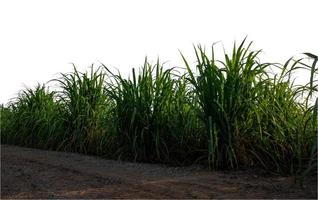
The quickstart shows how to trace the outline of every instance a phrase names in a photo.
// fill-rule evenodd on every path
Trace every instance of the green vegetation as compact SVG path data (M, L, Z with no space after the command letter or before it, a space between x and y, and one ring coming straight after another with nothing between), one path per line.
M186 74L181 74L174 68L166 68L158 61L153 65L146 60L137 74L134 68L129 78L123 77L119 72L115 73L102 64L96 71L92 65L89 72L79 73L74 65L73 73L61 74L61 78L50 81L59 86L59 91L51 91L44 85L39 85L33 89L26 89L20 92L19 96L5 107L1 106L1 143L56 150L70 151L103 156L109 158L148 162L158 162L176 165L187 165L195 163L201 163L213 169L231 169L251 167L261 167L273 173L307 176L317 172L318 97L317 56L309 53L303 55L313 64L307 65L304 59L295 60L289 59L284 65L260 62L258 58L260 51L250 51L251 43L246 45L245 40L239 45L234 45L233 51L225 56L223 60L217 60L214 56L214 47L211 56L200 46L194 48L197 61L195 66L191 66L185 57L181 54L185 64ZM307 85L295 85L294 74L300 70L308 72L309 76Z

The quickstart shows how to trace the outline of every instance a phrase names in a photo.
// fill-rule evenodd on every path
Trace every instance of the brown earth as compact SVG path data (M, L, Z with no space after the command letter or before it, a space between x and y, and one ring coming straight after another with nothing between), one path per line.
M135 163L107 160L91 156L87 156L71 153L48 151L4 145L1 145L1 198L92 198L212 198L303 198L317 199L317 183L315 178L311 179L307 179L303 187L294 183L294 178L260 174L255 172L247 171L222 171L212 172L197 166L187 167L168 167L161 165Z

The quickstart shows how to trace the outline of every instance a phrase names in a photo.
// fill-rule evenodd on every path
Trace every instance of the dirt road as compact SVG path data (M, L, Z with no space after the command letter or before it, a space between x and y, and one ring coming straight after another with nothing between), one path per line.
M182 168L168 167L161 165L132 163L107 160L91 156L86 156L77 154L60 152L48 151L4 145L1 145L1 198L97 198L254 198L317 198L316 181L312 180L306 183L305 187L295 186L293 177L265 176L247 171L225 172L213 172L197 167L186 167Z

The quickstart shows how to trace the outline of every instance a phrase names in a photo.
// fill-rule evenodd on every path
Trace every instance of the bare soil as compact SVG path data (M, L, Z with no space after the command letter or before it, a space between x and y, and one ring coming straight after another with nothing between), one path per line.
M71 153L49 151L5 145L1 145L1 199L12 198L30 198L34 199L39 198L191 198L252 198L296 198L317 199L317 183L315 178L311 179L307 179L302 187L294 183L294 177L285 177L261 174L262 173L249 171L222 171L212 172L199 166L185 167L168 167L163 165L134 163L108 160L91 156L87 156Z

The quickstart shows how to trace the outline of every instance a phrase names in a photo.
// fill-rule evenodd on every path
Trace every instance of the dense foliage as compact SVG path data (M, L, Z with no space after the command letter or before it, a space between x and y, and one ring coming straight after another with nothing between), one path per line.
M60 79L51 80L59 86L59 91L49 91L45 85L39 85L33 89L26 89L20 92L19 96L6 106L1 108L1 143L13 144L46 149L70 151L100 155L108 158L150 162L159 162L177 165L186 165L196 163L201 163L214 169L235 168L258 166L279 174L310 174L316 171L317 165L318 103L317 56L309 53L304 54L311 62L310 66L303 61L290 59L283 65L260 62L258 58L259 51L251 51L249 46L243 41L237 48L235 44L231 54L226 53L223 60L215 60L213 51L210 57L201 46L194 48L197 61L195 66L191 66L181 53L187 73L181 74L174 68L165 69L159 61L153 66L146 61L137 74L134 68L130 78L124 78L119 72L115 73L102 64L96 71L92 66L90 72L79 73L74 65L73 73L62 74ZM295 85L293 75L298 70L308 71L309 77L308 83L303 85Z

